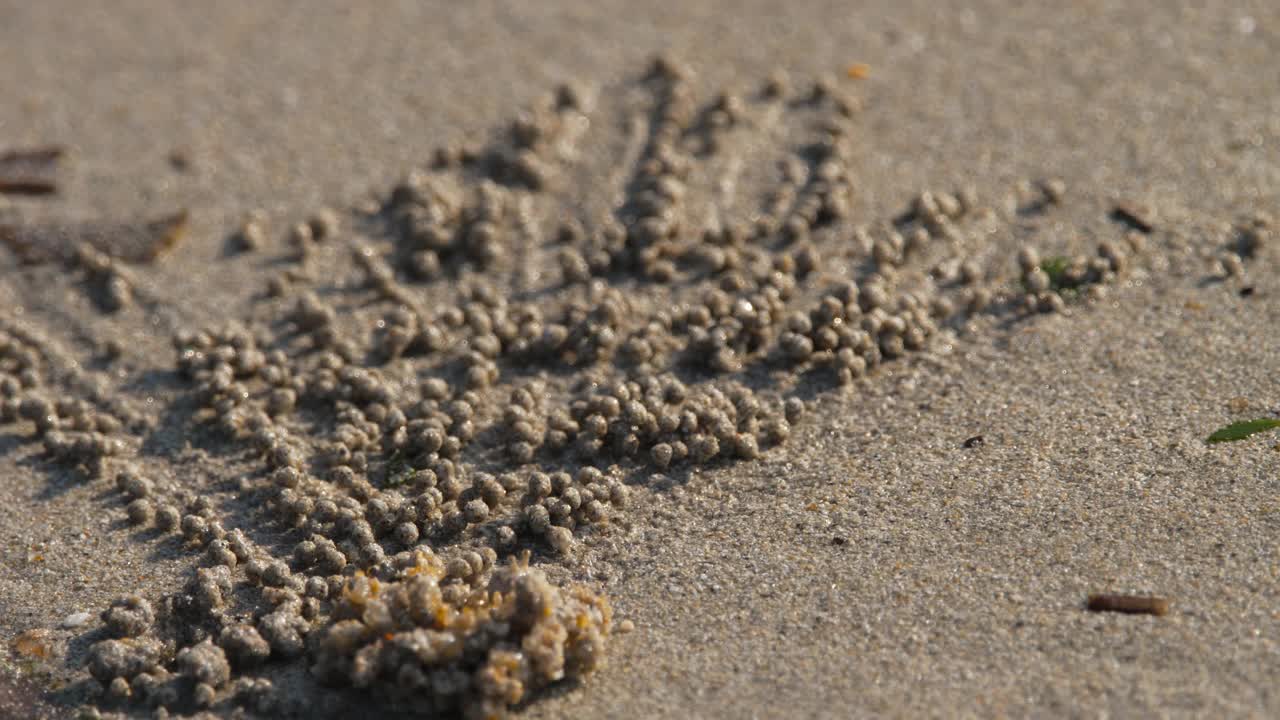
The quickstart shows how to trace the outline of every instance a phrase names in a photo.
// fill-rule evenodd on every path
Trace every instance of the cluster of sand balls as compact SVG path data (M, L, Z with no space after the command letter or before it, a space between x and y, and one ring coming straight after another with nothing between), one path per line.
M101 387L88 394L96 403L76 394L61 391L42 374L43 361L38 345L13 334L0 332L0 423L30 422L49 457L70 466L83 468L89 477L100 477L108 459L124 455L128 446L123 436L129 431L124 419L100 406L105 404Z
M855 224L848 126L857 106L828 81L789 99L785 79L772 79L756 101L725 91L700 109L687 69L660 58L641 83L654 97L647 138L619 206L593 226L557 214L546 224L530 208L554 184L558 150L586 108L581 92L566 86L518 118L488 147L450 146L391 190L367 224L385 233L366 237L328 209L290 227L290 242L300 263L330 263L319 276L362 275L364 284L309 287L307 275L273 285L270 319L180 331L173 337L177 366L200 410L196 417L257 463L238 485L264 527L219 511L211 498L151 480L127 466L115 478L129 522L179 539L202 559L186 588L155 603L125 597L102 615L110 637L91 648L89 669L114 700L178 709L236 704L267 714L282 711L262 669L277 661L302 661L324 682L364 688L403 710L488 717L525 700L546 684L588 673L600 663L612 624L607 600L586 587L554 585L531 561L570 564L581 543L625 520L636 480L758 458L788 440L807 409L797 385L817 394L867 383L879 367L928 348L933 338L987 312L1061 309L1066 294L1098 287L1123 273L1142 248L1141 236L1100 246L1098 254L1046 265L1030 247L1016 258L1019 276L1004 278L969 254L995 216L972 191L922 193L894 220ZM760 106L818 118L751 220L694 220L698 162L726 151ZM0 413L32 421L58 442L88 443L111 424L32 396L34 363L0 339ZM517 254L539 251L560 270L542 287L516 291ZM254 215L235 234L245 250L265 244L265 219ZM1029 205L1047 208L1062 202L1061 184L1045 182ZM310 252L319 240L350 247L350 254ZM254 542L263 529L274 541Z
M504 240L511 221L507 196L499 186L491 182L483 184L473 190L456 182L451 177L415 172L391 196L388 207L392 220L400 226L402 265L415 279L428 281L440 278L444 265L464 261L471 262L482 270L499 258L504 250Z
M302 653L304 633L310 628L298 609L299 599L287 591L267 587L262 593L267 607L260 610L256 623L244 623L231 609L234 587L232 574L224 564L198 570L184 591L165 598L158 607L136 595L119 599L101 616L109 638L93 644L88 655L89 672L103 684L109 698L176 710L209 707L231 681L233 669L240 672L256 668L270 656L293 657ZM240 692L231 692L233 702L244 702ZM260 684L255 684L254 691L260 695Z
M398 239L396 265L414 280L431 281L463 263L484 270L505 256L512 236L527 227L531 221L507 189L513 187L536 192L545 187L554 170L557 147L586 106L581 91L566 84L512 122L501 140L486 148L448 146L440 149L433 163L434 172L414 171L394 189L384 205L384 213ZM462 182L458 175L446 171L479 175L486 179L478 184Z
M134 282L130 276L130 271L106 253L101 251L86 243L83 243L76 248L74 262L85 273L86 279L91 285L97 288L96 296L101 307L109 313L121 310L132 302Z
M637 272L642 276L660 281L669 280L674 273L672 258L678 253L676 240L681 233L677 210L685 195L685 185L691 164L690 159L682 144L685 131L692 121L696 110L690 86L683 72L673 63L659 59L651 71L651 81L655 87L655 117L648 142L636 173L630 184L627 201L620 211L624 225L607 224L595 235L584 253L573 247L572 230L565 238L570 247L561 260L567 279L582 278L584 263L595 275L603 272Z
M378 690L379 697L419 711L464 712L487 718L547 683L588 672L599 664L612 623L608 601L584 587L556 587L528 563L528 550L499 565L497 552L486 546L441 554L405 535L398 515L380 497L336 511L345 533L373 544L373 527L395 527L391 534L414 549L353 562L328 535L339 535L330 524L310 523L313 533L295 546L291 562L277 559L238 530L225 530L207 502L190 497L179 523L148 515L157 529L178 532L191 547L205 549L205 562L183 590L155 605L135 595L119 599L101 615L109 638L93 644L88 655L89 672L102 683L109 699L177 710L209 707L223 700L268 712L275 708L269 681L248 676L271 659L287 660L305 655L320 680ZM541 501L558 489L562 497L580 500L570 478L534 474L527 481L527 493L528 525L542 532L567 534L576 510L564 502L554 506L556 526ZM133 472L122 472L116 483L129 502L130 519L138 523L145 521L134 511L159 493L151 482ZM492 477L481 478L479 502L507 493ZM272 474L288 489L298 480L287 466ZM241 599L247 590L258 600L247 605ZM341 546L353 554L360 551L344 540ZM589 499L585 515L597 515ZM615 485L601 494L625 492Z
M1021 282L1026 291L1021 300L1023 307L1030 312L1060 312L1065 306L1064 294L1071 295L1085 293L1089 299L1097 300L1104 296L1104 287L1129 268L1131 256L1145 248L1144 236L1134 231L1126 236L1127 248L1106 240L1099 245L1097 255L1091 258L1083 255L1067 258L1057 258L1053 261L1042 261L1038 252L1030 246L1023 247L1018 253L1017 260L1021 275Z
M482 568L460 557L447 564L428 552L420 550L395 581L383 582L359 574L344 590L333 611L334 623L316 635L313 671L324 681L345 683L374 691L399 709L434 714L455 714L478 718L490 717L520 702L544 685L592 671L602 660L605 638L611 630L611 609L605 599L581 587L558 588L527 564L527 555L490 572L485 580Z
M1215 269L1220 276L1227 278L1242 278L1245 274L1245 263L1256 259L1271 242L1276 228L1275 220L1268 212L1255 212L1242 220L1232 224L1227 232L1228 238L1215 262Z

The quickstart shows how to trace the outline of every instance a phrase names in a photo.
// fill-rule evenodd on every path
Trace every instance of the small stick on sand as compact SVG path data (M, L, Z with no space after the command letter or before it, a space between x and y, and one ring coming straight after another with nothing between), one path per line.
M58 162L64 154L63 148L56 146L0 152L0 194L25 195L47 195L57 193L58 187L52 176L56 170Z
M1162 616L1168 613L1170 603L1169 599L1152 596L1143 596L1112 594L1093 594L1088 597L1087 604L1087 609L1094 612L1116 612L1130 614L1146 614L1158 616Z
M53 182L34 179L22 178L16 179L0 178L0 194L21 195L35 196L40 195L49 195L57 192L57 186Z

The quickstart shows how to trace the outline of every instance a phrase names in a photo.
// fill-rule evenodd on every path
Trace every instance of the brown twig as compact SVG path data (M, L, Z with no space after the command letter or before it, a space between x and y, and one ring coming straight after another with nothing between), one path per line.
M66 152L60 146L49 146L36 148L13 150L0 153L0 194L38 196L54 194L58 191L57 183L51 176L56 171L58 162Z
M0 178L0 194L36 196L55 194L58 186L54 182L28 178Z
M1096 612L1116 612L1130 614L1146 614L1158 616L1162 616L1168 613L1170 605L1169 599L1152 596L1141 596L1103 593L1089 595L1087 602L1087 609Z

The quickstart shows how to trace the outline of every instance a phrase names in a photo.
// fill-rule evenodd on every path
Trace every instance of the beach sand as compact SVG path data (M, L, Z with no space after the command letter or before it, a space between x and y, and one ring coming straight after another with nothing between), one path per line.
M342 4L0 3L0 148L60 144L69 147L57 198L0 200L21 223L135 221L189 209L186 237L155 263L133 267L134 303L106 314L81 274L0 254L0 319L7 334L29 332L54 365L97 378L154 424L139 456L148 474L167 484L219 490L233 512L245 511L227 487L259 470L191 424L191 386L176 377L172 333L237 320L275 321L263 288L289 264L284 229L325 205L345 211L386 192L442 145L485 137L563 80L588 88L598 111L535 214L541 223L611 207L630 117L646 103L636 84L656 53L669 53L694 71L690 86L700 105L726 87L748 98L771 73L784 70L798 89L826 76L860 106L848 121L851 216L866 223L898 217L920 193L970 187L997 208L1020 181L1059 178L1067 189L1060 206L1002 218L968 247L998 288L1016 287L1017 248L1031 243L1045 255L1092 254L1100 241L1120 242L1126 228L1108 217L1119 198L1155 208L1146 247L1098 300L1072 302L1064 313L982 313L846 388L799 386L811 406L786 443L751 461L642 474L612 531L581 543L571 558L541 557L553 581L578 581L604 594L635 631L610 636L604 666L581 681L548 688L516 711L523 717L1271 716L1280 712L1280 500L1274 435L1209 446L1204 438L1228 422L1275 414L1279 353L1270 335L1280 315L1275 242L1244 262L1243 277L1219 278L1213 264L1245 217L1280 212L1280 102L1270 72L1280 52L1280 8L1271 3L967 3L963 9L924 1L654 4L611 2L386 4L363 10ZM87 704L116 710L83 668L90 643L101 639L97 614L122 594L158 599L183 587L204 555L130 526L112 478L86 479L47 458L29 423L0 425L0 715L68 717ZM771 158L806 140L805 127L750 105L754 125L734 136L740 198L769 189ZM362 692L320 688L297 660L264 666L285 706L339 715L361 708ZM1164 617L1086 612L1085 597L1098 591L1156 594L1172 601ZM253 210L266 211L271 238L260 252L231 254L226 239ZM531 288L556 271L551 252L530 253L522 276ZM358 277L343 248L324 247L317 268ZM695 164L708 188L728 171L714 159ZM40 638L40 652L19 652L17 638ZM59 627L79 611L94 615L85 626ZM101 361L106 341L119 343L120 360ZM850 64L866 63L866 77L847 77Z

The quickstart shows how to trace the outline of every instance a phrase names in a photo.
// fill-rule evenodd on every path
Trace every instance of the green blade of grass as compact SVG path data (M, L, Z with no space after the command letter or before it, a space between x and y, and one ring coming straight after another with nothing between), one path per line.
M1254 434L1273 429L1280 428L1280 419L1266 418L1260 418L1254 420L1237 422L1221 428L1208 437L1207 442L1214 443L1236 441L1244 439Z

